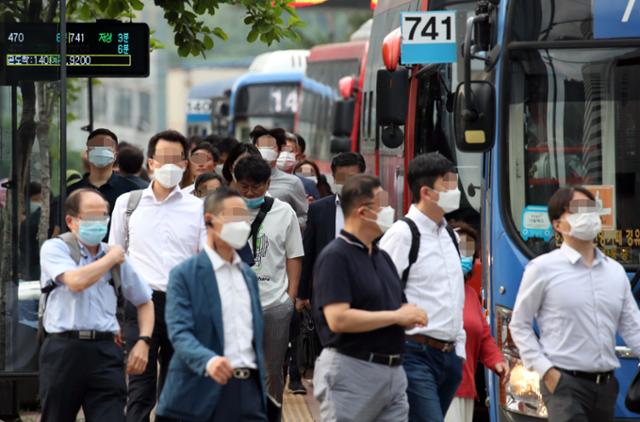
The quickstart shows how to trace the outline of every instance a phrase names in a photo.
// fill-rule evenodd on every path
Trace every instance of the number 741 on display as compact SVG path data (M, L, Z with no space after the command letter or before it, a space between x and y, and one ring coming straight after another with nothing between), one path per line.
M430 11L428 12L405 12L401 14L401 64L448 63L456 61L456 11Z

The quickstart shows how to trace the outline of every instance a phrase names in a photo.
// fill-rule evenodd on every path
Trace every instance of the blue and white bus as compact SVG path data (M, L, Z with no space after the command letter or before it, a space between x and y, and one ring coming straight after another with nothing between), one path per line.
M330 133L320 133L329 125L325 123L330 117L330 109L333 98L331 88L305 77L303 72L294 72L264 73L247 73L236 80L231 91L230 104L230 125L229 132L241 141L248 141L250 132L254 126L261 125L268 128L281 127L291 131L298 131L300 127L305 127L311 142L316 139L325 139L329 142ZM305 114L299 113L302 101L314 104Z
M512 370L509 383L502 387L495 376L486 374L491 421L525 421L545 419L546 413L539 389L539 374L525 369L510 335L508 325L524 268L529 260L557 246L546 213L547 200L560 185L584 184L598 196L605 210L602 232L596 240L602 251L625 266L630 278L640 267L640 83L640 3L633 0L497 0L475 1L443 0L380 0L375 12L364 85L360 150L367 158L368 168L375 169L388 192L393 192L398 210L406 209L410 200L406 182L406 165L416 154L438 150L458 164L464 208L456 216L482 228L483 287L492 331ZM455 10L457 59L453 64L432 64L427 62L407 67L400 66L400 35L391 33L399 27L402 11ZM622 365L615 373L621 385L614 415L621 420L640 420L624 407L624 397L639 364L620 338L615 349ZM377 121L380 94L390 105L404 100L408 106L402 122L392 124L402 132L401 146L388 130L391 123ZM392 77L407 81L408 88L384 93L376 89L377 72L385 67Z

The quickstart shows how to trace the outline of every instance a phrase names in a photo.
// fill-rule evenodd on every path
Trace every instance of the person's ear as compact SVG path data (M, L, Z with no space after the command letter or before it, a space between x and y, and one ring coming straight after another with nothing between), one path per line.
M421 201L424 197L436 203L437 199L438 198L433 198L435 197L434 190L426 186L422 186L420 189L420 199Z
M271 179L269 179L266 184L266 191L268 191L270 187L271 181Z
M152 158L148 158L147 161L147 168L151 170L155 170L155 168L153 166L153 160Z
M209 213L205 213L204 216L205 225L208 227L213 229L214 227L213 215Z
M76 225L75 218L69 215L66 215L65 218L65 222L70 231L72 231L72 232L77 228Z

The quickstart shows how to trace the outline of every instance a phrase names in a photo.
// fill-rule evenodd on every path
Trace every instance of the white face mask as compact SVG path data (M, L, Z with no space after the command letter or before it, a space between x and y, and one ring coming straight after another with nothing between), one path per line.
M332 186L332 189L334 193L335 194L339 196L340 196L342 192L343 184L339 184L334 182Z
M278 156L276 165L279 169L284 171L288 171L292 169L296 162L295 156L292 152L284 151Z
M385 232L393 225L395 216L395 210L389 206L381 208L377 215L375 222L383 233ZM373 221L372 219L368 221Z
M307 179L310 180L314 183L317 184L318 182L318 178L315 176L303 176Z
M460 190L457 188L441 192L438 192L439 196L437 203L438 206L443 210L445 214L455 211L459 209L461 194Z
M571 228L569 235L578 239L586 241L593 241L602 228L602 224L600 216L598 213L590 212L580 213L569 214L566 219L569 224L570 224Z
M247 241L251 231L251 227L247 222L243 221L234 222L224 223L224 224L220 233L220 238L231 247L236 250L244 247Z
M271 163L277 160L278 156L277 152L273 149L268 147L260 147L258 149L263 159L268 162Z
M158 181L162 186L168 189L174 188L182 179L185 170L175 164L166 164L155 170L153 174L154 179Z
M216 166L215 171L217 174L222 176L223 174L223 169L224 165L223 164L219 164L217 165Z

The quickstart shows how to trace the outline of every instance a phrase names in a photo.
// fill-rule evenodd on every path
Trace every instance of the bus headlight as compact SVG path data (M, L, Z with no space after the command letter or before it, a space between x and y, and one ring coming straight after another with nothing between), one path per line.
M542 418L547 418L547 410L543 402L539 387L540 383L540 376L534 371L529 371L523 364L520 358L518 350L511 337L508 326L511 317L512 311L506 308L496 306L497 336L497 342L501 350L510 369L510 377L506 385L500 384L500 395L499 400L501 405L505 410L530 416Z

